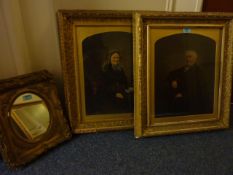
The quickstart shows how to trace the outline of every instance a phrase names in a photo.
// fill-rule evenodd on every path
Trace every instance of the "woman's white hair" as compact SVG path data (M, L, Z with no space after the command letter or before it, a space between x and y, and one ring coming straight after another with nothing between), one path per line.
M106 71L109 65L111 65L111 56L116 53L120 56L121 56L120 51L118 50L113 50L109 52L107 56L107 58L104 62L102 66L102 70L105 71ZM121 70L123 68L121 67L123 66L119 65L118 64L117 69Z

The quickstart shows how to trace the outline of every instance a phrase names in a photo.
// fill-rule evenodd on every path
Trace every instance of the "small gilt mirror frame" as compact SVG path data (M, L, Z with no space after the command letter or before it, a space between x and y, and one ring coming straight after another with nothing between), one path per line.
M62 142L70 138L71 134L66 120L63 114L62 108L58 96L55 82L52 75L48 71L44 70L37 72L23 75L8 79L2 80L0 82L0 149L3 159L9 167L14 168L21 166L31 161L44 152ZM42 99L48 108L50 119L49 125L47 131L36 138L32 140L24 139L17 133L12 124L11 111L12 106L16 98L25 93L30 93L34 94Z

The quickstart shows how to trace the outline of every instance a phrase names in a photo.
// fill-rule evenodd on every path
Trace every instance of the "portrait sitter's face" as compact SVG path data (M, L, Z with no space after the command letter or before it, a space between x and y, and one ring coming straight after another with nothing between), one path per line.
M187 66L191 66L195 64L197 62L198 56L197 52L193 50L189 50L185 51L185 57Z
M116 52L112 54L111 57L111 63L114 67L114 65L118 65L120 62L120 55Z

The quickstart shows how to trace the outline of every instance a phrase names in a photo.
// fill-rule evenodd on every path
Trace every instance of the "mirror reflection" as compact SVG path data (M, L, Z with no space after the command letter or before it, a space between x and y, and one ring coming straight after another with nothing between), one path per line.
M11 119L12 117L14 123L14 127L20 135L30 140L32 140L40 136L46 132L48 128L50 119L49 112L47 107L44 101L38 96L32 93L25 93L16 98L11 109Z

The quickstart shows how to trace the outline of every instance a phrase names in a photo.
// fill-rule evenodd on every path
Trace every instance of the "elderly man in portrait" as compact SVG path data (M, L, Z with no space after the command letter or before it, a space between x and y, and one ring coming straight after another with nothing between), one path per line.
M198 64L198 53L194 50L186 50L184 54L186 64L182 67L177 69L169 73L168 79L169 85L169 108L170 112L182 115L189 115L196 114L211 113L212 109L211 105L206 103L211 103L209 99L205 83L207 83L206 80L205 73Z

